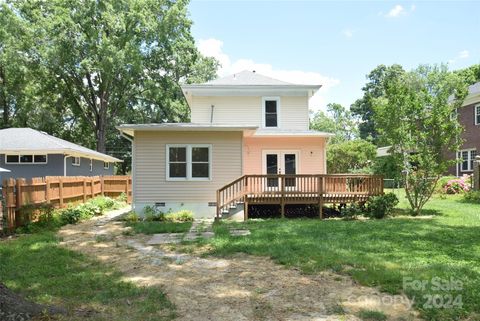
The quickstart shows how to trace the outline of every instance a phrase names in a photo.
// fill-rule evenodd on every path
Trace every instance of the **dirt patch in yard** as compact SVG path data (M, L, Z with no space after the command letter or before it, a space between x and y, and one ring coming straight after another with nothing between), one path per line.
M146 244L151 236L140 235L128 235L128 229L120 222L111 221L98 224L94 220L77 225L63 227L59 234L63 238L62 245L70 249L76 250L92 256L124 273L125 279L141 286L161 286L165 291L169 299L176 305L178 320L204 321L209 320L299 320L350 320L361 320L356 316L360 310L372 310L381 311L391 320L419 320L417 314L409 305L406 297L396 299L371 288L358 285L351 278L329 272L306 275L295 269L288 269L264 257L258 257L241 254L225 259L210 257L204 258L194 254L182 254L173 252L169 246L150 246Z

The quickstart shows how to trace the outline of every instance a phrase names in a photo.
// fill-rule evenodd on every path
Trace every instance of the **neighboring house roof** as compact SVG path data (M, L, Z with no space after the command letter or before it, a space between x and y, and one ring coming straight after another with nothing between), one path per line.
M107 162L122 162L120 159L95 151L67 141L50 135L44 132L29 128L9 128L0 130L0 153L28 153L65 154L70 156L90 158L100 160Z
M152 123L148 124L123 124L116 127L119 131L134 137L134 132L139 130L144 131L235 131L256 130L258 126L239 125L223 124L210 124L188 123Z
M480 82L478 82L474 84L470 86L469 86L467 95L462 106L464 106L479 102L480 102Z
M269 94L278 95L283 94L287 95L303 94L307 93L311 97L322 85L294 84L271 78L257 73L253 71L243 71L238 73L204 83L196 84L185 84L181 86L184 94L188 99L193 94L203 96L225 95L225 91L229 96L244 95L258 95Z
M377 157L382 157L389 156L390 154L390 150L392 146L384 146L386 147L381 147L377 148Z

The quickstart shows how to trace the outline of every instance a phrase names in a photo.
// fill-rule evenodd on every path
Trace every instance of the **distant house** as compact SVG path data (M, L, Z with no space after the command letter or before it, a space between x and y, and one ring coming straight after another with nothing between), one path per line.
M479 82L469 87L468 94L464 101L463 105L457 110L458 122L464 127L464 131L462 134L463 143L459 151L451 151L450 156L452 159L456 158L461 160L458 164L450 169L449 173L453 175L460 176L473 173L473 165L475 157L480 149L480 82Z
M43 132L29 128L10 128L0 130L0 166L11 171L2 173L2 179L13 177L13 178L20 177L25 178L51 176L82 176L113 175L114 165L115 162L122 162L118 159L113 157L55 137Z

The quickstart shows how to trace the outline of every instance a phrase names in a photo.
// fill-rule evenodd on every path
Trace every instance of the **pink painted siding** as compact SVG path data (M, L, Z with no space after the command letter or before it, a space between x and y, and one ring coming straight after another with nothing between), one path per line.
M299 163L296 170L298 174L326 174L325 163L325 138L321 137L244 137L243 150L243 174L260 174L264 173L263 166L262 151L267 150L276 150L280 151L285 150L299 152Z

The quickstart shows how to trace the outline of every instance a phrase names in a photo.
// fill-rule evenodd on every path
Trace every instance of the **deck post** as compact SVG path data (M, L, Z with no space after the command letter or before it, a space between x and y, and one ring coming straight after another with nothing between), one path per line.
M281 218L285 218L285 176L283 175L280 176L281 186L281 206Z
M247 198L245 198L244 207L244 221L247 221L248 219L248 202Z
M322 176L318 176L317 179L318 179L317 183L318 195L318 201L319 215L319 219L323 219L323 187L322 189L323 183L323 178Z
M216 220L219 220L220 206L220 190L217 190L216 195Z

